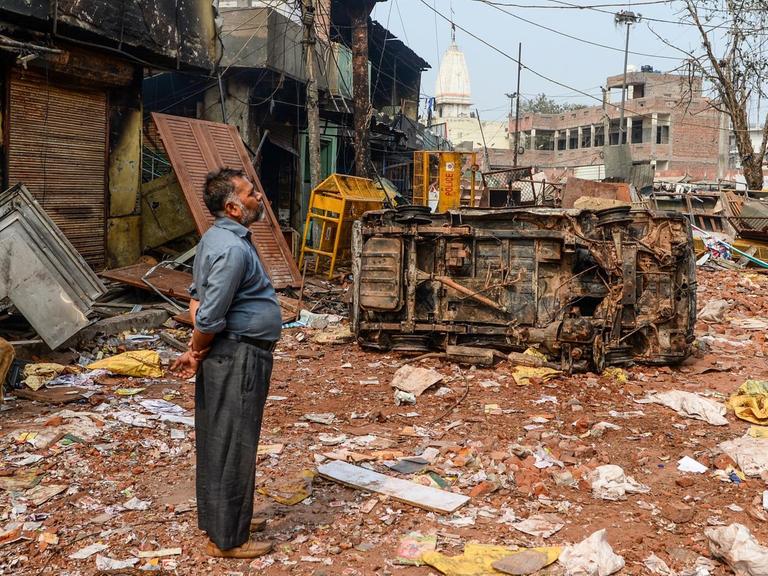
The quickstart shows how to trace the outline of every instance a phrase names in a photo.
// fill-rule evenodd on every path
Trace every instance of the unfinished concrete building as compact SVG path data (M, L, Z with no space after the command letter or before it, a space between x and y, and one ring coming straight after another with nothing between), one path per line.
M658 177L674 177L687 175L697 180L721 178L728 157L728 125L725 117L712 107L709 99L702 95L702 81L675 74L663 74L644 66L642 71L628 73L623 142L629 143L633 164L650 166ZM605 157L604 146L619 145L619 128L623 74L608 77L603 88L603 104L556 114L525 114L520 120L521 164L538 166L552 177L568 175L591 179L605 178ZM514 134L514 117L510 125L511 140Z

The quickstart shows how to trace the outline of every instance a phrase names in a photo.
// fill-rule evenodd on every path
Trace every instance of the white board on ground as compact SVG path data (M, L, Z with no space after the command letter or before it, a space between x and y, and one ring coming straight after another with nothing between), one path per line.
M426 486L409 481L389 476L341 461L334 461L318 467L318 473L325 478L351 487L375 492L387 495L399 501L407 503L429 510L441 513L452 513L468 501L470 497Z

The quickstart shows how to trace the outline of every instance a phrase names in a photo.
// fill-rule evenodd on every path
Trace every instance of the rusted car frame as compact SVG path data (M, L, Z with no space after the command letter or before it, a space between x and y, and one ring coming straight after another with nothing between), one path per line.
M675 363L689 356L694 338L696 277L690 225L683 215L634 210L627 206L598 211L538 208L490 210L464 209L441 214L430 214L411 209L368 212L355 226L353 237L353 271L355 280L351 317L353 329L361 346L383 350L426 351L457 344L514 351L534 345L568 371L595 369L634 362Z

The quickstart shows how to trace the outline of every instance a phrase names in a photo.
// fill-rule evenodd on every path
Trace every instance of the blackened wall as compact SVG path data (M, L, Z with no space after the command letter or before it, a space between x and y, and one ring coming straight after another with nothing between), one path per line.
M159 67L190 67L211 70L216 60L215 14L210 0L157 0L151 1L129 0L4 0L0 4L0 19L38 31L74 40L86 41L129 53Z

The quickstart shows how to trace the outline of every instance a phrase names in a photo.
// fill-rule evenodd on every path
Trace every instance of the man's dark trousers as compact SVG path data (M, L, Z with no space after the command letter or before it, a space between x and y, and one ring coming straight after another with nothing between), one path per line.
M246 343L216 338L209 354L202 362L197 372L195 398L196 454L196 485L198 525L220 549L230 549L241 545L249 540L249 530L252 517L256 456L264 407L268 393L273 361L271 352Z

